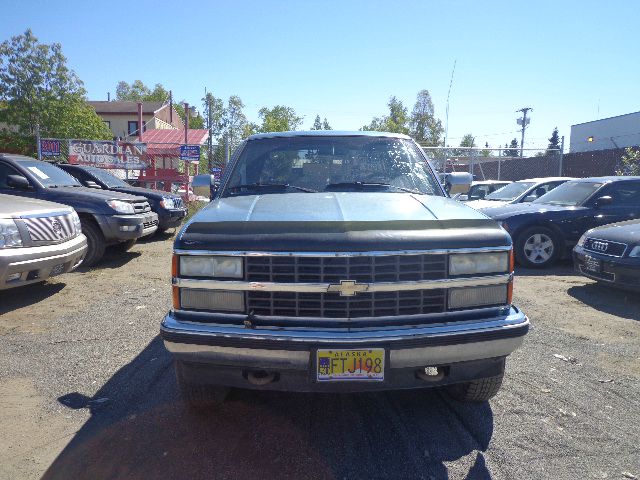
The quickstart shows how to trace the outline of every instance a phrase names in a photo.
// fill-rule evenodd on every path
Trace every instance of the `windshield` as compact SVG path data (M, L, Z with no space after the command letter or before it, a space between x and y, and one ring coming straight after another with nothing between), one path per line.
M302 136L287 138L267 138L248 141L240 156L221 196L263 193L338 191L408 191L431 195L442 195L442 191L417 147L409 140L394 138L355 136L335 136L325 137Z
M529 189L535 185L535 182L514 182L496 191L485 197L486 200L503 201L510 201L516 199L524 193Z
M130 187L130 185L125 182L111 173L102 169L95 167L89 167L85 170L95 177L101 182L105 184L109 188L113 188Z
M566 206L575 206L581 204L585 201L597 190L603 185L602 183L590 182L566 182L544 195L537 199L531 203L541 203Z
M28 170L43 186L48 188L70 186L81 186L81 184L72 176L63 170L54 165L45 162L33 160L34 161L20 161L20 166Z

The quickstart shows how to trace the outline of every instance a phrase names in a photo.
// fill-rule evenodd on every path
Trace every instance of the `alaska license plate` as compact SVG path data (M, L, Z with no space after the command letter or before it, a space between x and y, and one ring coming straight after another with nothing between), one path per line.
M584 259L584 268L588 271L599 273L601 270L601 263L599 259L586 255Z
M385 350L380 348L375 349L321 349L317 351L317 381L384 381Z

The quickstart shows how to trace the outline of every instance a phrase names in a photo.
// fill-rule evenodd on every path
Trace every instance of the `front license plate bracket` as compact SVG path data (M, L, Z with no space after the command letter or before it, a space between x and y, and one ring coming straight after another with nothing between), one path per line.
M386 353L384 348L341 349L318 349L316 353L316 380L320 382L343 381L384 381L386 358Z

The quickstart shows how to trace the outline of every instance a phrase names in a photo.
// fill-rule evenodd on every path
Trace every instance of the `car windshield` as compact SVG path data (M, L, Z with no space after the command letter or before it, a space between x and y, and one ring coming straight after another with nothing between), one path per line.
M603 185L601 182L566 182L544 195L537 199L531 203L540 203L567 206L574 206L582 204L585 201L597 190Z
M20 166L28 170L44 187L51 188L73 186L71 187L81 186L78 180L63 170L54 165L40 161L34 160L32 161L20 161Z
M85 169L88 173L95 177L109 188L114 188L131 187L127 183L106 170L95 167L89 167Z
M510 201L516 199L524 193L529 189L535 185L535 182L514 182L500 189L495 191L489 195L485 197L486 200L501 201Z
M396 138L360 136L298 136L257 139L248 141L243 149L221 196L229 196L246 194L333 191L377 191L392 192L407 191L431 195L443 195L437 181L419 150L412 141Z

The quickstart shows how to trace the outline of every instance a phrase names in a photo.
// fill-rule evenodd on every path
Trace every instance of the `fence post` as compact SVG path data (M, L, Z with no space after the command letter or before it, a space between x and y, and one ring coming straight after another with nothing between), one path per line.
M560 156L559 161L559 176L563 176L563 163L564 143L565 139L564 134L561 138Z

